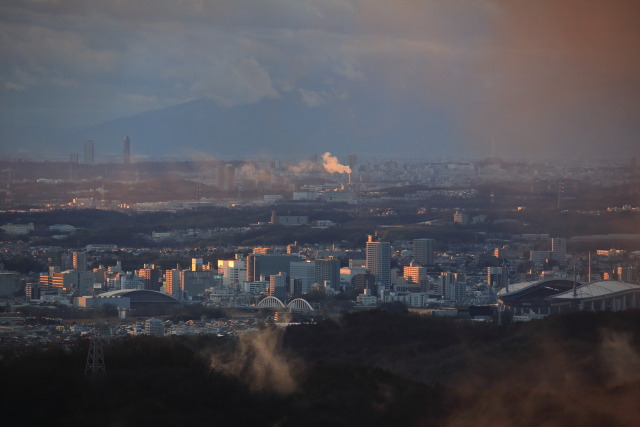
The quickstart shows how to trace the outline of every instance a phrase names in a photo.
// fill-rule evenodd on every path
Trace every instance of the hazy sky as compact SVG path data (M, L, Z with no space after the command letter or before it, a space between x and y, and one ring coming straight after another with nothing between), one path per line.
M437 144L450 144L478 155L535 156L552 152L601 155L640 154L640 1L634 0L440 0L1 0L0 5L0 124L11 124L68 127L84 126L205 97L229 107L295 94L310 108L346 102L356 112L371 109L401 115L428 113L439 121L415 132L439 134Z

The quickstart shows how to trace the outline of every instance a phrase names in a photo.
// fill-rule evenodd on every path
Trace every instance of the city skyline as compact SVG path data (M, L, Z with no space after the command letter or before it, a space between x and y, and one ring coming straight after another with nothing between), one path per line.
M143 2L4 2L1 7L4 66L0 67L0 155L25 156L51 151L78 152L87 138L96 141L96 156L119 154L125 134L136 143L135 155L170 152L175 146L182 157L245 155L275 155L330 151L339 155L367 152L376 155L487 158L538 158L561 156L584 158L637 156L640 109L638 99L640 62L635 52L639 33L640 6L632 2L579 5L570 0L535 2L489 0L484 2L377 2L354 0L340 3L317 0L305 3L265 1L258 6L244 2L155 2L152 11Z

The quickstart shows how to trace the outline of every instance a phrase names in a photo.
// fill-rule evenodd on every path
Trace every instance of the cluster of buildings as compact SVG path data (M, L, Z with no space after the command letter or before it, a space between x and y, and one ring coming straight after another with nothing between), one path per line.
M331 295L342 293L356 306L371 307L383 303L399 302L410 308L434 308L485 305L501 303L505 308L518 307L513 298L522 294L526 283L565 284L556 289L568 292L567 283L578 283L576 295L601 294L606 287L579 287L604 280L629 284L627 291L632 295L639 278L637 254L615 249L593 251L587 260L567 251L568 239L539 234L519 236L494 246L490 242L473 245L450 246L442 251L442 243L428 238L389 242L373 233L364 244L364 248L349 250L293 243L285 247L260 247L238 250L231 259L218 259L213 253L192 257L190 265L165 268L152 264L144 264L134 271L125 271L119 260L108 267L95 264L113 258L105 255L117 247L92 245L81 251L68 252L59 250L59 262L49 262L50 268L25 284L25 296L32 301L70 303L81 308L111 305L124 311L144 307L155 313L181 303L194 303L223 307L257 307L265 297L275 298L281 308L294 300L316 293ZM15 294L22 280L18 273L2 271L0 275L0 295L10 299ZM576 306L597 309L611 307L635 307L635 297L626 297L618 302L595 300L589 306L586 299ZM549 314L551 309L541 310L536 315ZM559 298L552 303L562 307ZM202 261L213 256L214 262ZM546 299L545 307L553 307Z
M256 305L262 297L271 296L285 302L316 291L331 295L348 291L357 303L364 306L376 305L383 302L399 301L411 307L423 307L436 302L446 301L452 304L464 304L470 297L468 276L462 272L437 271L434 239L415 239L407 250L395 251L390 242L379 239L376 235L369 235L364 250L350 252L347 257L328 255L334 251L318 251L312 257L296 243L287 246L285 254L271 247L255 247L249 255L237 253L234 259L220 259L215 263L205 263L202 258L192 258L190 268L176 267L164 270L153 264L146 264L136 271L123 271L120 261L109 267L99 266L91 269L87 268L89 252L79 251L62 254L60 266L51 266L47 272L41 273L37 283L27 283L25 292L28 299L55 300L74 295L76 307L93 307L109 303L127 309L137 302L187 302L229 306ZM391 268L392 260L400 255L411 257L409 263ZM168 295L172 300L161 301L154 294Z

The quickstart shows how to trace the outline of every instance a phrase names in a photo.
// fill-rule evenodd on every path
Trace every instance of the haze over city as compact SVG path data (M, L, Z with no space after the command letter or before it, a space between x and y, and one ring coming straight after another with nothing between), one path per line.
M3 392L0 409L3 425L126 426L479 426L636 426L640 412L640 1L496 0L5 0L0 3L0 374Z
M0 67L0 152L3 156L65 158L88 138L96 141L97 155L119 155L123 136L130 135L135 145L134 156L193 158L203 155L226 158L319 154L328 150L341 156L353 152L392 157L417 156L428 158L482 158L492 156L514 159L566 156L574 158L627 157L638 154L640 118L640 58L636 50L640 34L640 5L633 1L598 2L558 1L329 1L124 1L44 1L6 0L0 6L2 63Z

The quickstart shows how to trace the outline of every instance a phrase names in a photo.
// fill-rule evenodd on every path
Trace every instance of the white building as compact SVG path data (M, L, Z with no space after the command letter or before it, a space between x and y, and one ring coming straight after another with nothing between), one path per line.
M245 261L236 259L234 260L218 260L218 273L222 275L222 280L223 286L227 287L233 284L234 285L242 282L246 277L246 266Z
M378 301L377 298L369 293L371 291L368 289L364 289L363 293L358 295L357 298L357 303L364 306L371 306L376 305Z
M264 293L268 290L270 283L267 281L251 281L249 282L243 282L243 289L245 293L249 293L255 295L259 295Z
M145 281L143 277L138 276L133 273L127 273L120 276L120 289L125 290L140 290L144 289Z

